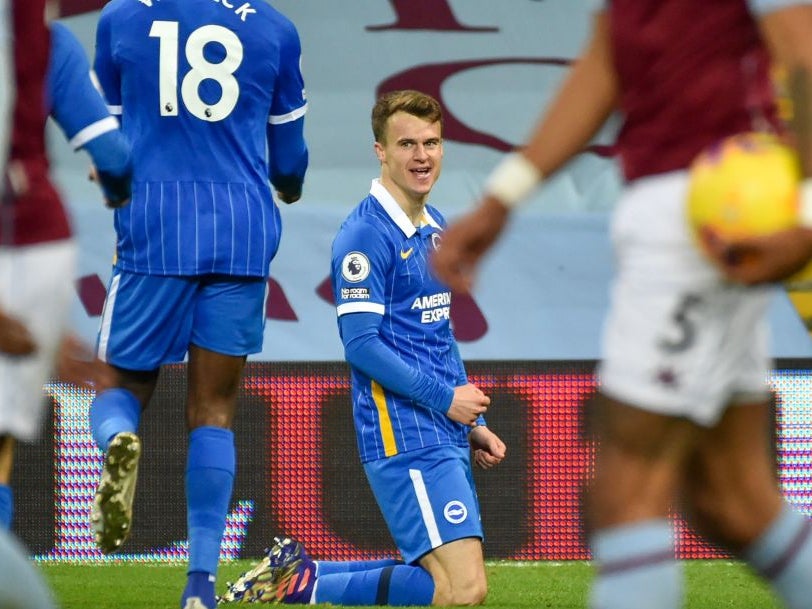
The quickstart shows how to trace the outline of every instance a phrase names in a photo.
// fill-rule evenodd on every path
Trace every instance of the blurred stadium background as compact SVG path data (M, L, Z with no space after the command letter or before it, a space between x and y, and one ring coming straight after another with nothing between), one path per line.
M320 558L354 558L387 555L394 551L358 464L350 412L348 380L327 282L330 243L344 216L364 196L377 173L368 114L378 93L395 88L417 88L438 96L445 108L445 169L431 200L451 218L465 209L477 195L486 174L505 151L520 143L583 41L588 25L589 0L274 0L273 4L298 24L303 46L303 67L310 103L305 125L312 159L302 201L282 210L286 233L272 269L264 351L250 360L237 427L238 475L223 558L255 558L277 532L296 535ZM605 225L619 182L611 151L613 128L611 122L597 140L520 213L506 238L484 264L474 297L456 299L452 317L472 378L495 398L488 420L509 444L509 459L498 469L478 474L488 558L526 560L587 558L578 523L579 484L590 472L592 447L580 437L580 401L594 389L593 373L612 260ZM16 530L41 561L109 561L94 548L86 517L102 459L85 428L90 394L56 382L44 388L55 413L42 443L23 447L14 477L17 495ZM143 426L145 453L136 502L134 534L116 561L175 561L186 556L183 480L185 444L181 405L185 391L182 363L167 369ZM776 443L779 476L788 498L812 515L812 417L810 411L812 344L803 319L812 318L812 297L801 288L777 295L771 313L776 369L769 380L776 394ZM77 333L91 344L95 339L114 247L112 220L93 184L87 182L87 156L73 153L56 130L49 136L56 179L71 208L81 250L73 323ZM62 0L63 21L77 34L91 57L100 0ZM680 524L677 549L683 558L719 557Z

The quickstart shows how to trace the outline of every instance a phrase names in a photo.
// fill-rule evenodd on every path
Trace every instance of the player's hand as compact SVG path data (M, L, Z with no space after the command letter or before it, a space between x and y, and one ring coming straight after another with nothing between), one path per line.
M62 340L57 356L56 367L56 376L66 382L90 389L96 389L114 386L116 381L114 370L107 364L97 359L90 348L75 336L69 335Z
M102 193L105 207L109 209L115 209L123 207L130 203L131 197L126 197L115 199L110 197L103 187L102 182L97 169L95 166L91 165L88 174L88 179L102 187Z
M113 200L107 197L104 197L104 204L106 208L111 209L117 209L125 206L129 204L132 199L129 197L122 199Z
M112 199L106 196L103 197L105 207L109 209L116 209L121 208L129 204L132 198L128 197L119 199Z
M812 228L796 227L768 235L740 238L733 240L724 240L712 231L707 229L700 232L700 237L706 252L711 259L731 281L751 285L781 281L801 270L812 257Z
M277 198L287 204L291 204L296 202L300 199L302 194L301 191L294 193L285 193L281 191L277 190L276 192Z
M36 351L36 343L33 337L22 322L0 311L0 353L16 356L24 356L32 354Z
M500 463L505 458L506 452L506 446L503 441L486 426L479 425L473 428L468 437L469 443L473 450L473 459L475 464L484 469L488 469Z
M464 425L473 426L479 416L485 413L490 402L490 398L472 384L468 383L466 385L455 387L452 402L446 414L451 419Z
M483 255L490 249L504 229L510 212L506 207L493 198L486 197L479 206L452 224L443 234L440 247L433 253L431 262L437 277L454 291L465 293L470 292L474 282L475 270Z

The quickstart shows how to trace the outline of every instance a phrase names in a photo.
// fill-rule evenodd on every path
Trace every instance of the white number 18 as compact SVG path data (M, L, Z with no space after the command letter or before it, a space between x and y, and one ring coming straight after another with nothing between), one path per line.
M225 119L233 110L239 98L240 92L239 83L233 75L243 60L243 47L241 41L232 31L217 25L206 25L197 29L189 35L185 45L185 55L191 69L182 79L180 90L183 103L191 114L202 120L213 122ZM162 116L178 116L177 82L178 76L179 24L173 21L154 21L148 36L160 39L159 56L159 82L160 112ZM221 98L211 105L200 98L199 85L206 79L216 80L221 89ZM207 43L220 43L225 49L225 56L220 63L211 63L204 57L203 50Z

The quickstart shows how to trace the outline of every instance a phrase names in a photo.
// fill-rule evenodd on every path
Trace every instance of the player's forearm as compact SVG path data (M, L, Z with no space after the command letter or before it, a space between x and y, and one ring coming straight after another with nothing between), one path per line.
M469 380L465 368L465 366L460 353L458 343L454 341L451 348L453 357L456 361L459 368L456 384L459 387L468 384ZM476 425L481 426L486 426L486 421L483 415L479 415L476 421Z
M602 126L615 108L617 97L616 77L612 63L606 22L602 15L596 18L592 39L588 47L571 69L568 76L533 132L523 153L544 176L551 174L584 149Z
M128 140L120 130L115 129L106 132L85 143L83 147L89 154L96 168L114 175L124 175L130 173L132 164L131 153L131 146Z
M468 379L464 363L460 354L458 345L455 340L452 344L452 353L459 366L459 372L457 378L457 387L468 383Z
M812 179L812 70L805 66L799 65L790 73L788 83L788 90L793 108L793 114L790 123L793 133L804 177Z
M805 233L798 233L808 242L812 237L808 228L812 225L812 35L812 5L799 4L790 6L762 15L759 21L760 26L773 58L776 63L783 67L787 75L787 93L790 99L792 113L789 125L798 154L804 179L801 188L800 206L801 224L806 227Z
M790 124L798 149L805 177L812 177L812 34L812 5L797 4L763 15L760 20L760 25L773 57L776 62L785 68L787 75L787 92L790 98L792 107L792 119Z
M114 206L129 199L131 194L132 163L130 143L120 130L111 130L85 143L84 148L90 155L96 170L101 187L109 203Z
M303 132L304 119L300 118L295 121L274 125L269 125L267 132L269 151L269 177L273 186L277 191L290 195L297 195L301 192L309 160L309 155Z
M345 357L350 364L377 382L387 390L409 398L421 406L446 414L454 397L453 389L411 367L386 346L377 335L364 334L345 341Z

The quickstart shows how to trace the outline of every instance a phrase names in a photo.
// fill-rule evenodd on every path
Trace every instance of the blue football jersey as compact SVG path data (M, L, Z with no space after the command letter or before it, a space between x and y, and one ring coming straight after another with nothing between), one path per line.
M438 247L445 221L439 212L431 206L426 206L423 226L416 228L385 188L376 179L369 194L343 223L333 243L332 256L332 283L338 317L359 312L381 314L380 339L409 366L431 376L448 387L454 387L464 375L450 324L451 291L433 276L429 267L429 254ZM356 368L352 366L352 395L354 418L361 461L366 462L429 446L444 445L468 446L467 436L470 428L449 419L444 413L416 404L409 398L392 392Z
M104 133L118 129L118 120L109 113L104 100L92 81L89 62L83 48L71 31L61 23L51 22L50 26L51 38L51 46L47 76L46 101L49 113L64 133L71 146L77 150Z
M97 28L95 70L113 114L120 114L122 130L133 142L133 191L131 205L116 211L117 265L132 272L162 275L196 275L215 273L243 276L266 276L278 246L281 229L280 215L272 196L268 175L267 126L300 120L307 108L300 66L301 46L294 24L265 2L221 2L209 0L113 0L103 8Z

